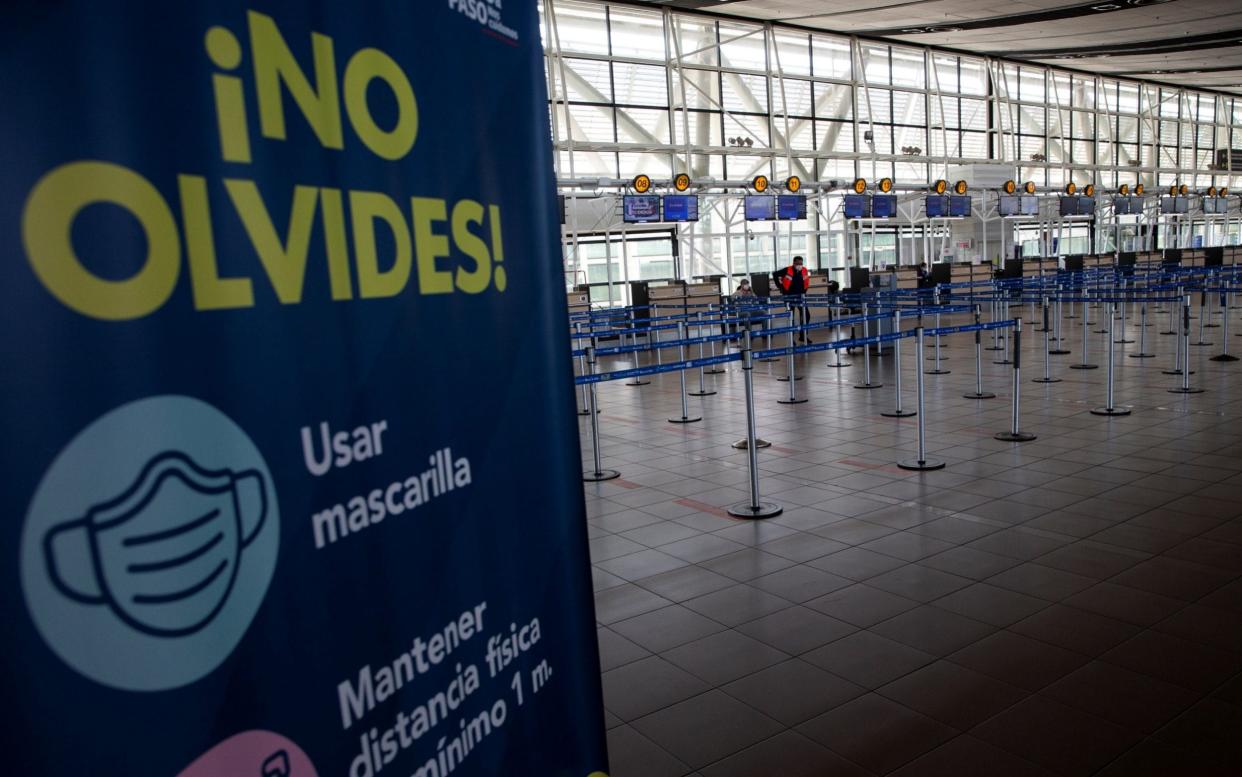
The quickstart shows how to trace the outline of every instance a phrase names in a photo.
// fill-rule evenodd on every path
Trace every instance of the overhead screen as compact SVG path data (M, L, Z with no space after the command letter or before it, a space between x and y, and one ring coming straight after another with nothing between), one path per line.
M1094 197L1078 196L1077 211L1077 215L1084 216L1094 216L1096 204Z
M772 195L747 195L744 199L744 216L746 220L774 220L776 216L776 198Z
M845 218L850 219L859 219L871 217L871 197L864 195L851 194L844 197L844 210Z
M949 198L946 196L938 196L927 196L925 204L926 214L928 218L942 218L948 216L949 210Z
M1064 196L1059 198L1059 214L1064 217L1078 215L1078 208L1077 197L1069 196Z
M1113 201L1115 215L1126 215L1134 213L1134 200L1129 197L1116 197Z
M805 195L777 195L776 216L779 220L801 220L807 218L807 199Z
M1017 196L1005 196L1003 195L999 197L998 206L999 215L1003 216L1013 216L1020 215L1021 207L1021 198Z
M1033 195L1023 195L1021 198L1021 215L1039 215L1039 198Z
M644 223L659 222L661 218L661 199L659 195L624 195L623 200L623 223Z
M667 222L697 222L699 218L699 204L697 195L663 195L663 220Z
M894 195L876 195L872 197L872 218L891 218L896 216L897 204L897 197Z
M954 195L949 197L949 216L954 217L967 217L971 215L971 197L967 195Z

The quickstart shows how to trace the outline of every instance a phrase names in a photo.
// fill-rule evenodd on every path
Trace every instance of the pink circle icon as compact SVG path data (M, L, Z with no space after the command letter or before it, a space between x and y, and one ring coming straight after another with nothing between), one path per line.
M285 737L268 731L254 730L239 733L217 744L181 771L178 777L318 777L315 768L303 750Z

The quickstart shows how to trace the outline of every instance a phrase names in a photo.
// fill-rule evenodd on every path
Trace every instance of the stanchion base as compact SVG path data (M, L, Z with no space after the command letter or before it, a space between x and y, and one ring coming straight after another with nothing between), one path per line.
M993 346L991 347L985 347L981 350L992 351L1001 351L1005 350L1003 346Z
M680 418L671 418L667 420L671 423L678 424L692 423L700 421L703 419L700 417L682 417Z
M843 368L848 367L853 365L849 362L842 362L838 364L836 363L828 363L826 366L830 368Z
M1131 414L1131 409L1127 407L1098 407L1090 410L1090 414L1102 416L1127 416Z
M1032 382L1041 383L1046 383L1044 384L1062 382L1062 379L1057 378L1053 377L1041 377L1039 378L1032 379Z
M1066 355L1071 353L1071 350L1061 349L1055 349L1047 352L1051 355Z
M996 398L995 394L991 392L973 392L962 395L964 398L973 399L981 399Z
M578 411L576 415L583 417L589 417L591 414L589 410L584 409ZM597 408L596 413L597 415L603 412Z
M1205 323L1204 326L1206 328L1219 328L1221 324L1209 323Z
M1136 341L1132 339L1119 339L1112 341L1116 344L1131 344Z
M594 472L588 471L583 473L583 480L586 482L595 482L615 479L620 477L620 473L615 470L605 469L598 472Z
M781 361L781 357L768 357L766 358L759 359L755 361L764 362L776 362Z
M1002 360L997 360L992 362L993 364L1002 365L1009 365L1013 363L1012 360L1006 359Z
M934 355L930 357L926 357L926 361L935 361L936 357ZM942 361L950 360L950 357L945 356L941 356L940 359Z
M1192 346L1200 347L1205 346L1209 346L1213 344L1212 342L1208 341L1201 341L1197 342L1193 342L1189 344Z
M1127 354L1129 358L1153 358L1156 354L1148 353L1135 353L1131 354Z
M900 418L907 417L911 417L916 415L916 411L904 410L895 410L893 411L889 411L881 412L880 415L884 417Z
M905 470L914 470L919 471L943 469L946 466L944 461L928 459L926 460L909 460L896 462L898 467Z
M789 382L788 376L784 376L778 377L775 379L780 382ZM805 376L801 375L796 375L794 379L795 381L799 381L803 380Z
M856 389L876 389L881 388L884 384L872 383L864 383L860 384L855 384L853 387Z
M748 440L744 438L730 445L733 449L746 450L749 448ZM756 438L756 449L771 447L772 443L761 438Z
M936 375L951 374L951 370L936 369L932 370L928 370L924 371L924 374L929 375Z
M709 391L697 392L687 392L688 397L689 396L701 397L715 395L717 392L713 390L707 390Z
M783 508L779 505L772 503L760 503L754 506L748 502L732 506L726 509L729 515L740 518L751 519L762 519L777 516L783 512Z
M1070 369L1085 370L1098 369L1098 365L1094 364L1076 364L1068 366Z
M1020 432L1011 432L1007 431L995 434L993 438L1001 441L1020 442L1032 441L1038 438L1034 433Z
M1228 354L1221 354L1214 357L1212 357L1208 360L1219 362L1232 362L1239 361L1238 357Z
M1166 370L1162 371L1162 374L1169 375L1183 375L1181 368L1176 370ZM1195 371L1191 370L1189 374L1191 375L1195 374Z
M785 399L777 400L778 403L787 405L800 404L808 402L808 399L804 398L795 398L793 399Z
M628 382L624 384L625 386L638 387L646 385L650 385L651 381L643 380L645 381L640 381Z
M723 374L727 372L727 370L719 368L714 368L705 370L705 374L713 375L718 374Z
M1196 387L1185 387L1187 388L1177 387L1172 389L1168 389L1168 393L1183 394L1193 394L1204 393L1204 389Z

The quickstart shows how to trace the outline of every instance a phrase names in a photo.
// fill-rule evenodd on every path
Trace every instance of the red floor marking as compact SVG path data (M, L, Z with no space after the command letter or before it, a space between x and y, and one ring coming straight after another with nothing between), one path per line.
M633 482L622 479L616 479L612 481L615 485L617 485L627 489L637 489L642 487L641 485Z
M617 416L606 415L602 417L607 420L618 421L624 423L631 424L635 424L639 422L633 419Z
M863 469L876 469L884 466L884 465L856 460L848 459L842 459L835 462Z
M774 445L769 447L771 450L780 452L792 455L797 455L802 452L797 450L776 446Z
M737 520L726 511L722 509L696 500L686 498L675 500L675 503L687 507L716 516L732 520Z

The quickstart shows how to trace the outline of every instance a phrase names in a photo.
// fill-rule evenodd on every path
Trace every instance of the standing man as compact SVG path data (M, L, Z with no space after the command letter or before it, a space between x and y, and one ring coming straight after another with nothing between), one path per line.
M806 267L802 256L794 256L792 265L788 266L777 278L783 295L789 299L798 313L799 326L804 326L809 323L809 310L805 304L803 298L809 286L810 274ZM799 342L811 342L804 331L799 333Z

